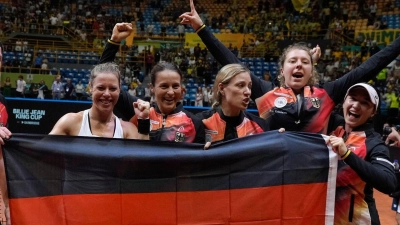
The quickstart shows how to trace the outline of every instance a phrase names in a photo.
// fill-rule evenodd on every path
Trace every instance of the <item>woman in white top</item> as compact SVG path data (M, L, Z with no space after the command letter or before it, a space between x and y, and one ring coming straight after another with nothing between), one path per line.
M76 113L69 113L63 116L56 124L53 128L50 134L57 135L82 136L91 136L111 138L142 139L149 139L150 124L149 117L149 113L150 103L140 100L134 103L135 114L139 116L139 123L137 127L131 123L123 121L116 117L113 113L114 106L117 103L120 92L120 72L118 66L113 63L98 64L92 71L89 83L90 91L92 95L93 103L90 109Z
M202 107L203 105L203 97L204 99L202 88L199 86L197 90L196 97L195 106L197 106Z
M131 83L129 86L128 93L132 96L136 96L136 91L133 85Z
M81 81L79 81L77 85L76 83L75 89L75 93L76 93L77 100L81 100L84 92L85 88Z
M212 89L211 86L207 87L207 94L208 98L210 107L212 105L214 100L213 97L214 93L213 92L213 87Z
M20 97L24 98L25 97L24 94L25 89L26 85L26 83L23 79L23 77L24 76L20 75L19 74L18 79L16 82L17 84L16 93L16 97Z

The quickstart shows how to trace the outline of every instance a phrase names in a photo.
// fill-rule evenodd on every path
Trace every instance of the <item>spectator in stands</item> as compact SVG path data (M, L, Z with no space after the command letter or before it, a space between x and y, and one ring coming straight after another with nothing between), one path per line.
M24 79L23 75L19 75L18 78L18 80L16 82L16 97L24 98L25 97L25 93L26 83Z
M400 58L396 58L396 61L394 65L389 72L392 76L393 74L393 76L395 80L395 82L400 79Z
M39 69L41 68L43 59L41 55L40 54L36 54L38 55L35 57L34 63L34 67Z
M129 86L128 93L132 96L136 96L136 93L135 88L131 83Z
M185 26L183 24L179 24L177 28L178 32L178 37L181 39L183 39L185 34Z
M271 76L269 72L270 71L266 71L264 74L263 79L264 77L266 91L270 91L273 90L274 86L274 85L271 80Z
M343 100L345 93L334 91L339 90L348 89L351 85L358 82L367 81L371 79L400 53L400 38L397 38L392 44L370 58L359 67L349 72L340 79L325 84L321 87L318 82L319 76L313 65L320 56L320 49L316 48L312 50L303 45L292 45L285 49L279 60L280 72L279 76L281 87L269 92L265 91L265 83L252 74L252 92L251 97L257 104L258 110L261 116L267 120L271 129L278 129L283 127L287 130L296 131L304 131L320 133L327 133L329 116L333 108ZM241 63L241 61L237 58L217 39L213 35L201 20L194 7L193 0L190 0L191 11L181 15L181 23L190 24L200 37L215 58L223 66L233 63ZM307 101L311 101L307 107L301 106L301 112L299 113L299 104L303 104ZM297 96L296 99L289 98L283 96Z
M11 84L10 77L6 77L6 79L3 85L3 96L7 97L11 97L11 86L12 86Z
M370 86L364 83L358 83L349 88L345 96L343 104L344 125L338 127L329 139L329 143L331 144L334 151L342 159L338 163L338 169L336 185L334 224L380 224L378 214L373 197L373 188L378 190L383 193L390 194L396 189L397 182L392 163L390 161L388 148L382 143L380 135L374 132L372 121L372 117L377 113L379 102L379 98L377 92Z
M149 135L150 121L148 120L150 104L139 100L133 104L134 109L139 118L139 127L127 122L122 121L113 114L113 109L117 102L120 92L120 73L118 67L113 63L107 63L98 65L91 70L91 75L89 83L90 91L93 97L92 107L87 110L81 111L77 113L69 113L63 116L55 125L50 133L52 135L86 136L112 138L139 139L149 139Z
M140 24L140 34L139 32L140 36L144 37L145 33L145 26L143 21L141 21Z
M375 54L380 51L379 45L378 47L377 44L375 40L373 42L372 40L372 45L369 50L370 56L374 55Z
M149 51L151 50L149 50L146 55L146 75L148 75L152 68L154 61L154 57L152 53Z
M33 90L33 94L38 96L36 97L39 99L43 99L45 98L45 94L48 92L48 88L44 81L45 80L41 80L37 88L35 87Z
M201 48L199 42L194 48L193 53L194 51L195 60L198 60L200 56L201 52Z
M69 100L73 100L74 98L74 94L75 88L73 84L72 83L70 78L67 78L66 83L64 86L65 93L64 95L64 99Z
M49 66L47 58L43 58L43 60L41 66L41 74L48 74L49 72Z
M208 87L202 89L203 93L203 106L205 107L209 107L210 105L210 99L208 94L210 91L211 90L210 86L206 86Z
M135 87L136 97L138 97L140 99L144 100L145 94L145 89L141 82L139 81L138 80L138 84L136 88Z
M387 77L387 72L388 74L387 68L385 68L381 70L378 74L376 78L376 86L379 87L383 88L385 86Z
M398 117L399 109L400 104L399 103L400 100L398 95L396 92L396 91L393 87L389 89L388 90L386 96L387 100L390 100L390 106L388 112L388 117L391 118L396 118Z
M368 46L367 48L366 43L362 42L364 43L361 44L360 53L361 58L363 58L367 56L368 54Z
M147 30L147 31L149 39L152 37L154 30L154 24L150 23L149 25L148 23Z
M197 89L195 102L195 106L199 107L203 107L204 94L201 87L199 86Z
M75 92L77 100L82 100L82 99L85 89L84 85L83 85L81 80L79 80L78 84L75 85Z
M144 100L150 102L151 100L151 93L152 87L151 83L147 83L147 86L145 88L145 93Z
M64 92L64 88L60 80L61 80L61 76L60 75L56 75L55 78L54 82L53 82L51 90L52 90L53 99L56 100L60 100L61 98L61 96Z

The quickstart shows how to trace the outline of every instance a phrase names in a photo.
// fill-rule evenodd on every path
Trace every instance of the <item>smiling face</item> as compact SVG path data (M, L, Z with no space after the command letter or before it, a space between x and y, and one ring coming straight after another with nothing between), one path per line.
M283 62L283 66L281 69L281 74L284 79L284 84L292 89L296 94L300 92L303 87L307 85L312 75L313 66L312 64L312 60L308 51L301 49L292 49L287 53L284 61Z
M116 75L112 73L107 72L103 72L98 74L90 83L90 91L92 95L93 102L93 106L97 108L102 111L112 111L114 107L118 100L120 92L119 81Z
M241 72L232 78L229 83L225 84L220 83L218 84L219 90L222 96L221 101L221 106L224 113L228 116L234 116L239 115L241 110L246 110L250 101L251 90L252 84L250 74L247 72Z
M343 112L346 124L346 131L350 131L355 128L367 122L370 118L374 116L375 112L375 105L371 101L368 93L366 89L362 87L353 87L349 92L349 93L345 99L343 105Z
M181 76L177 72L170 70L166 69L156 73L154 84L154 91L155 99L160 110L164 114L170 114L176 107L177 102L180 101L182 93L181 82Z

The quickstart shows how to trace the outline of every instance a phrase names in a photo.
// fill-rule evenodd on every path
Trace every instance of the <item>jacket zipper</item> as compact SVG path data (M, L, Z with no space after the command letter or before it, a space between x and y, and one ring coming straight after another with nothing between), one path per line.
M166 124L166 120L167 116L168 115L162 114L163 119L162 122L162 130Z
M348 219L349 222L352 222L354 211L354 198L355 198L354 194L352 194L350 200L349 216Z

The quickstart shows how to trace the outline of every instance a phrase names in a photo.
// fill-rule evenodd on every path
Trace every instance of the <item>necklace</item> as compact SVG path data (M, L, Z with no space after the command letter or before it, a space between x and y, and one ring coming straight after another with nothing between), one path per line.
M108 126L108 122L109 123L113 120L114 116L112 116L110 120L106 122L105 126L102 128L101 133L101 137L104 137L104 132Z
M101 133L100 137L104 137L104 135L109 123L112 121L113 121L114 117L114 116L113 114L109 121L107 121L103 127L101 129ZM92 134L93 134L93 132L91 126L90 120L93 119L91 120L95 121L94 119L90 117L90 113L88 113L89 124L89 128ZM98 125L102 124L101 122L97 121Z

